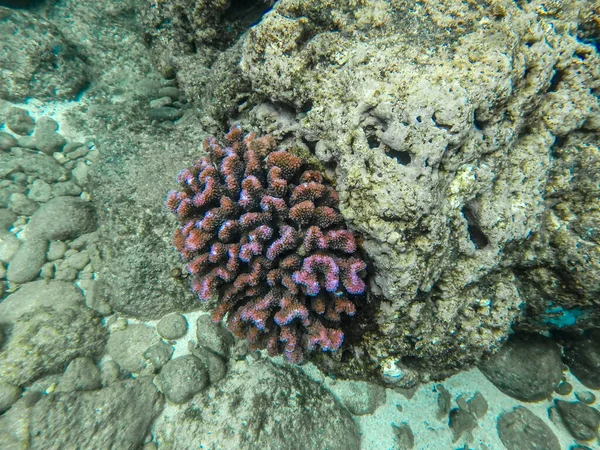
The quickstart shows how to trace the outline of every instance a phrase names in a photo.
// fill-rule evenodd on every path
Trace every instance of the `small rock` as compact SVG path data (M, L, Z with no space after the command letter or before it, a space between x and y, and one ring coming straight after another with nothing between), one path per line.
M20 246L17 252L8 265L7 274L7 279L12 282L19 283L25 283L38 277L40 271L46 260L46 255L48 244L46 240L33 237L29 239Z
M28 226L31 233L37 235L42 236L50 240L59 240L72 239L89 232L93 231L96 227L95 211L90 203L74 197L56 197L41 206L31 218Z
M42 132L55 132L59 129L59 124L53 119L47 116L43 116L38 119L36 126L36 133L41 131Z
M13 234L7 231L0 231L0 261L7 263L11 261L14 257L18 250L22 242Z
M164 338L170 340L178 339L185 335L187 331L188 325L186 319L181 314L173 313L164 317L158 322L157 326L157 330L160 335Z
M488 410L488 406L487 402L484 397L480 392L476 392L472 398L467 402L468 410L472 413L479 419L484 417Z
M44 203L49 201L52 195L52 189L51 185L40 179L36 179L31 185L28 190L27 197L32 201Z
M33 118L29 116L29 112L21 108L16 107L12 107L7 111L6 118L6 124L9 129L15 133L19 135L27 135L34 131L35 126L35 122Z
M222 358L214 353L207 349L202 347L198 347L192 351L193 355L197 357L202 361L203 361L207 370L210 383L214 383L224 378L227 372L227 366Z
M71 160L77 160L75 159L81 158L85 156L89 153L89 151L88 147L84 146L80 146L79 148L68 153L67 152L67 157Z
M438 407L437 418L440 420L445 420L449 413L451 408L451 397L450 393L446 390L444 386L439 384L435 387L438 393L437 402Z
M453 435L453 442L457 442L464 433L469 433L477 427L477 419L474 415L467 411L459 408L455 408L450 411L449 416L449 426L452 431Z
M29 175L33 175L38 177L49 183L53 183L67 177L67 171L52 157L44 154L34 153L25 153L15 159L22 171Z
M77 185L82 186L86 186L88 179L89 170L89 166L83 161L78 161L75 165L71 172L73 178Z
M100 371L91 359L87 357L81 357L75 359L69 363L56 389L57 393L58 392L86 391L99 389L101 385Z
M182 117L183 113L181 110L175 108L169 107L160 107L162 108L150 109L150 115L151 119L159 121L159 122L164 121L174 121Z
M35 137L36 148L43 153L47 155L51 155L55 152L60 152L66 143L66 140L63 136L56 132L41 132L36 130Z
M407 423L403 423L399 425L392 423L392 425L394 436L394 441L396 445L394 448L396 450L410 450L414 448L414 434L411 428Z
M586 391L582 392L578 391L575 393L575 397L580 401L584 403L589 405L594 403L596 399L596 397L593 393L589 391Z
M47 280L54 278L55 272L55 264L52 262L46 262L42 267L40 271L40 275L39 276L44 279Z
M111 360L107 360L100 363L101 385L104 387L108 386L115 382L119 380L120 376L120 370L118 365L115 361Z
M564 343L564 352L566 361L571 371L587 388L594 389L600 389L600 329L594 329L586 332L581 336L573 338Z
M106 348L107 352L120 367L124 371L132 373L138 373L147 367L147 363L144 353L153 345L160 340L154 329L144 325L138 324L132 324L127 326L124 330L118 330L111 333L108 340Z
M71 250L66 253L65 258L65 263L69 266L79 271L83 269L88 263L90 259L88 253L85 251L79 251Z
M0 131L0 151L6 151L10 150L10 148L14 147L17 145L17 141L13 136L8 133Z
M556 436L543 420L538 417L526 408L519 406L509 412L503 412L499 417L497 423L497 430L501 441L508 450L561 450L560 444Z
M17 139L17 146L25 149L36 150L37 150L36 143L36 139L32 136L26 135L28 136L22 136Z
M8 410L19 398L21 394L21 390L20 388L9 383L4 382L0 381L0 414L1 414Z
M178 88L171 86L165 86L161 88L160 88L158 92L159 97L165 97L165 96L169 97L174 101L179 99L180 95L180 91Z
M13 213L13 212L6 208L0 208L0 234L2 230L7 230L11 228L14 223L17 219L17 215Z
M56 240L52 240L49 244L47 255L47 261L54 261L63 257L68 249L68 247L66 243L62 241Z
M600 425L600 416L594 409L583 403L579 402L568 402L556 399L555 404L562 419L566 427L574 438L582 440L589 440L597 437L597 430Z
M77 196L81 194L82 190L79 186L74 183L73 181L69 180L70 181L55 183L53 186L53 197L70 196Z
M28 198L25 194L19 193L12 193L9 198L8 208L16 214L20 215L31 216L38 208L38 203Z
M560 395L567 395L571 393L573 389L573 387L570 383L563 379L560 383L555 390L556 393Z
M360 381L342 381L331 386L332 393L340 399L340 400L352 414L361 416L371 414L380 406L384 403L386 398L385 389L378 385Z
M550 397L562 378L562 369L561 352L559 346L550 339L538 334L519 333L511 336L503 346L499 352L486 361L481 362L479 367L482 372L498 389L516 399L529 402L537 401ZM530 363L535 360L535 364Z
M160 389L171 402L178 404L184 403L191 399L194 395L207 387L209 381L207 372L204 365L201 360L192 355L186 355L170 361L165 365L157 377L157 381Z
M172 100L169 96L165 96L160 98L156 99L150 101L150 107L154 109L157 109L163 107L168 106L172 104Z
M170 360L174 351L174 348L166 343L161 341L147 349L144 356L152 365L156 371L160 371L163 366Z
M232 339L230 334L219 324L215 324L212 320L209 315L203 315L198 317L196 325L196 335L199 346L205 347L211 350L217 354L226 358L228 355L230 346L232 345Z
M63 260L58 260L54 262L55 269L55 273L54 277L58 280L69 281L74 281L77 277L78 271L70 266Z

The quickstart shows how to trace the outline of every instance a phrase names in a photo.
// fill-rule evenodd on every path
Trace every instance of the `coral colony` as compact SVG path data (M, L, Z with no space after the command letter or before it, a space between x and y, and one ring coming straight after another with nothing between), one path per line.
M334 351L340 348L344 337L340 327L341 314L352 316L355 312L354 300L366 290L364 279L366 263L358 257L356 242L352 232L345 228L343 218L337 208L338 195L317 170L303 170L303 161L298 157L277 148L271 135L257 138L253 132L244 136L240 126L235 126L225 137L226 147L221 147L213 137L204 141L204 148L210 154L180 172L177 179L183 190L169 192L166 204L179 217L182 226L174 234L174 245L188 264L193 290L204 302L218 294L219 302L212 319L218 323L226 316L229 329L238 337L247 339L254 348L266 348L271 355L282 354L293 363L302 361L306 352L318 348L324 351Z

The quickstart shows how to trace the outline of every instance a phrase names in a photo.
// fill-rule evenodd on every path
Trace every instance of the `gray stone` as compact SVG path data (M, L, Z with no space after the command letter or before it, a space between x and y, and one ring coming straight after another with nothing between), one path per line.
M13 136L8 133L1 131L0 132L0 151L7 151L11 148L16 146L17 145L17 141Z
M32 237L23 243L19 248L17 252L8 265L7 274L7 279L12 282L19 283L25 283L38 277L41 268L46 261L46 254L48 246L47 239Z
M392 423L392 426L394 434L394 442L396 445L393 450L412 450L414 447L414 434L410 426L406 423L402 423L399 425Z
M162 107L171 105L173 101L172 100L169 96L163 96L165 97L158 98L150 101L150 108L155 109L161 108Z
M66 309L75 309L82 308L84 303L84 299L80 290L76 286L71 283L59 281L48 281L40 280L24 284L15 292L6 297L0 304L0 323L8 323L13 322L23 315L34 311L39 308L51 307L59 312Z
M56 132L59 127L59 123L50 117L46 116L42 116L42 117L38 119L36 126L36 135L38 132L51 133Z
M497 430L501 441L508 450L537 450L541 449L550 450L562 450L557 437L544 421L538 417L527 408L519 406L508 412L503 412L499 417L497 423Z
M27 136L22 136L17 139L17 146L25 149L36 150L37 150L36 141L36 140L33 136L25 135Z
M470 440L471 433L477 426L477 418L468 411L460 408L453 408L449 414L449 426L452 431L453 437L453 442L457 442L463 434L467 433L467 440Z
M82 189L76 184L70 180L65 182L60 182L53 185L53 197L68 196L77 196L82 193Z
M24 194L18 192L10 194L8 208L16 214L20 215L31 216L38 208L38 203L30 199Z
M199 359L192 355L186 355L171 360L165 364L156 380L158 385L161 390L170 401L177 404L181 404L187 402L197 393L202 391L208 385L209 381L208 374L203 362Z
M52 189L51 185L40 179L36 179L31 185L28 190L27 197L31 200L44 203L50 200L52 193Z
M78 271L83 269L87 265L90 260L88 253L84 250L85 251L79 251L71 250L66 253L65 258L65 263L69 266L77 270Z
M218 448L226 441L229 448L240 450L260 449L265 450L276 450L294 448L305 450L358 450L360 446L360 435L351 415L323 387L309 379L295 367L278 367L266 360L261 360L251 363L239 362L234 365L228 375L216 385L210 385L203 395L195 395L184 410L155 425L154 434L161 443L170 448L185 450L203 447L208 448Z
M66 139L60 134L56 132L50 132L49 129L41 129L37 128L34 136L36 144L36 148L46 155L51 155L55 152L60 152L66 143Z
M118 364L112 360L106 360L100 362L101 380L101 386L105 387L118 381L120 377L120 370Z
M108 353L124 372L139 373L147 367L147 361L144 354L148 348L159 342L159 338L154 329L144 325L138 324L129 324L126 329L112 332L109 337L106 348Z
M65 254L68 249L68 247L66 243L62 241L56 240L52 240L49 244L47 255L47 261L53 261L62 258Z
M149 110L150 118L154 120L161 121L174 121L182 117L183 113L181 110L175 108L169 107L160 107L162 108L151 109Z
M70 142L65 145L62 151L66 156L70 153L75 151L84 146L84 144L83 143L74 141L75 142Z
M83 234L93 231L96 226L96 220L94 208L90 203L75 197L64 196L54 198L40 207L32 217L28 225L30 232L36 235L45 237L50 240L57 240L73 239Z
M596 400L596 398L595 394L590 391L576 391L575 394L576 399L584 403L589 405L594 403Z
M55 273L54 277L58 280L69 281L73 281L77 279L78 272L75 268L71 267L63 260L58 260L54 262L55 269Z
M45 375L63 371L67 364L76 357L85 356L95 358L103 353L105 340L105 330L100 323L98 316L87 308L80 306L76 309L68 308L58 310L53 307L39 307L32 311L19 316L19 320L12 323L11 331L0 353L0 377L10 383L20 386L26 385ZM0 303L0 307L4 306L5 301ZM5 316L0 316L1 320L5 320Z
M3 230L7 230L11 228L13 224L17 219L17 215L13 213L13 212L6 208L0 208L0 231Z
M468 410L473 414L479 419L482 419L488 411L488 404L484 397L480 392L476 392L474 395L467 403Z
M564 353L567 364L572 373L587 387L591 389L600 389L600 330L596 329L592 329L581 336L575 337L564 342Z
M86 64L79 58L76 48L65 38L58 28L39 14L24 10L1 8L0 36L10 36L10 39L5 39L0 49L0 59L3 69L0 73L0 97L11 101L22 102L30 98L42 100L54 100L73 99L88 82Z
M221 356L227 358L231 346L233 342L232 335L219 324L215 324L209 315L202 315L198 317L196 325L196 334L198 345L207 348Z
M65 371L56 389L60 392L82 391L95 390L100 388L101 384L100 372L93 360L87 357L79 357L70 362Z
M170 345L162 341L158 343L153 345L147 349L144 353L144 357L152 366L155 371L160 371L163 366L169 361L175 349Z
M106 316L112 313L112 309L99 286L100 281L92 279L80 279L77 283L84 293L86 306L91 309L97 312L102 316Z
M562 379L562 370L561 351L557 344L550 339L540 335L523 333L512 335L499 352L486 361L482 362L479 367L485 376L499 389L506 394L523 401L538 401L550 397ZM530 363L535 360L535 364Z
M341 381L330 387L332 392L348 409L353 415L363 415L372 414L380 406L385 403L386 393L383 387L371 383L356 381Z
M75 165L71 172L74 181L80 186L86 186L88 181L89 167L84 161L78 161Z
M197 347L192 350L192 354L198 358L203 362L208 373L210 383L214 383L224 378L227 372L227 365L222 357L203 347Z
M179 89L175 87L171 86L165 86L161 88L160 88L158 92L159 97L165 97L165 96L169 97L174 101L178 100L181 94Z
M187 331L188 325L186 319L180 314L176 313L172 313L167 315L160 320L157 325L157 331L163 338L171 340L177 339L183 337Z
M14 257L18 250L22 242L13 234L8 231L0 231L0 261L7 263L11 261Z
M67 152L67 157L71 160L75 160L79 158L81 158L85 156L89 153L89 150L87 146L81 146L74 150L73 150L68 153Z
M33 118L29 114L27 110L20 108L16 107L12 107L7 111L5 120L7 127L16 134L21 135L28 135L32 133L35 127L35 122Z
M153 420L160 412L163 406L162 397L147 377L114 383L107 387L97 391L87 392L58 392L45 396L30 410L30 421L21 426L28 426L31 433L31 450L71 448L75 442L78 448L89 450L118 449L133 449L141 446Z
M15 163L28 175L34 175L49 183L53 183L62 179L65 179L67 172L53 157L43 154L35 153L25 153L15 159Z
M0 381L0 414L4 413L7 410L18 400L21 394L21 389L16 386L6 382Z
M555 404L560 415L565 425L573 437L577 439L586 441L598 437L597 431L600 424L600 413L584 403L578 402L569 402L556 399Z

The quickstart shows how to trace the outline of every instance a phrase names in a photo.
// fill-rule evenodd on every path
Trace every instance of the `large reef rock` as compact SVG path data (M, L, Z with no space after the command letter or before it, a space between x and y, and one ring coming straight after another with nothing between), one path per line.
M415 368L437 375L466 366L497 350L516 322L535 328L568 326L581 327L598 323L598 312L592 309L599 292L598 242L599 234L597 169L600 128L600 60L596 46L598 31L588 13L595 6L586 0L572 3L495 1L387 2L375 0L314 1L280 0L246 36L240 67L243 75L270 106L259 105L248 116L255 126L272 130L285 121L277 111L286 108L301 126L287 128L335 172L343 216L364 236L364 247L372 263L371 289L381 300L376 319L378 326L353 348L356 355L367 353L386 380L405 386L414 381L410 371ZM347 374L358 366L345 362Z

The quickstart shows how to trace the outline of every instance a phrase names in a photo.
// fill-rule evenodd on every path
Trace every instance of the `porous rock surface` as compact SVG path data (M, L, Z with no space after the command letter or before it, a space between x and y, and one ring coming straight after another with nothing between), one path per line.
M320 386L307 378L293 367L278 367L264 359L250 364L243 362L237 362L225 379L193 398L186 408L170 418L162 417L155 423L152 432L160 446L169 449L217 448L226 442L228 447L242 450L258 448L267 450L272 449L356 449L360 448L360 439L357 428L350 414L328 393Z
M340 2L281 0L247 33L240 62L243 77L252 82L252 89L275 107L260 105L248 114L250 123L282 135L291 131L335 171L342 211L349 224L364 235L364 247L373 265L372 291L382 301L376 311L377 329L363 337L361 346L384 367L405 356L401 363L440 373L446 369L461 368L500 348L513 322L524 319L534 328L564 326L560 315L576 307L585 310L575 325L588 326L599 318L590 308L598 291L598 188L591 173L598 163L600 59L589 33L593 28L591 2L583 1L550 8L546 2L463 2L455 0L413 3L345 0ZM301 127L286 126L285 110ZM524 317L525 304L530 304L532 317Z

